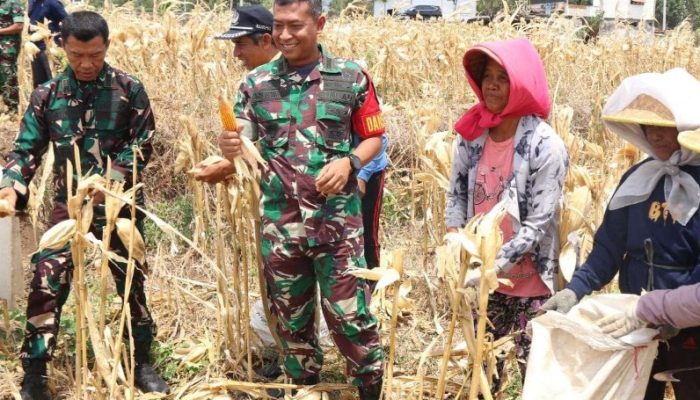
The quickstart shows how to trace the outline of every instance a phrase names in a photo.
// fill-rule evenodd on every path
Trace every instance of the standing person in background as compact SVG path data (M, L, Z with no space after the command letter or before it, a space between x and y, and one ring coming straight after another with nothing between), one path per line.
M492 322L494 339L512 335L516 345L516 355L523 378L531 341L525 332L527 321L535 316L540 306L555 290L554 274L558 267L559 241L559 211L568 164L567 151L561 139L545 121L550 111L550 99L543 63L534 47L526 38L480 44L466 52L463 62L469 83L480 102L469 110L454 126L457 133L449 190L447 194L446 225L448 232L458 232L476 214L487 213L502 199L506 201L507 214L501 224L504 243L496 258L497 277L511 280L513 287L500 285L490 297L487 318ZM480 279L480 269L471 269L467 276L467 285L477 287ZM499 363L499 376L504 364Z
M234 58L238 59L248 72L270 61L279 54L272 41L272 31L273 17L270 11L258 5L234 7L232 20L229 30L215 37L216 39L225 40L230 40L234 43L233 54ZM195 179L215 185L234 173L233 163L227 159L205 167L197 166L202 169L195 175Z
M17 75L17 65L21 44L21 34L23 29L24 17L24 12L21 0L0 0L0 94L12 114L18 112L19 100L19 91Z
M60 32L60 24L68 14L60 0L29 0L28 5L28 14L31 26L40 23L44 23L48 22L49 29L52 34L56 34ZM40 52L36 54L31 64L33 84L34 88L52 78L51 70L46 52L46 44L44 40L32 42L39 48ZM56 44L59 45L59 37L55 35L54 39ZM29 34L34 31L30 25Z
M383 135L380 153L370 162L361 169L357 175L358 185L359 190L362 197L362 209L364 232L364 253L367 264L367 268L372 269L380 266L380 255L381 247L379 243L379 224L380 216L383 200L383 193L385 174L385 170L388 164L388 158L387 154L388 140L387 136ZM373 281L369 283L372 291L377 282Z
M309 385L319 383L323 354L315 329L315 318L317 283L321 294L321 307L335 342L346 360L352 383L359 387L359 399L378 400L381 392L383 372L383 350L380 344L376 318L369 312L369 288L365 281L347 273L350 268L365 268L361 206L356 174L379 153L384 129L379 105L370 77L355 62L331 56L317 41L325 23L320 0L276 0L273 7L273 39L282 56L252 71L241 84L235 109L239 124L239 132L223 132L218 141L222 152L229 159L241 155L241 134L260 141L261 155L268 163L261 179L262 241L264 272L273 313L278 319L277 332L283 346L284 372L295 384ZM352 148L354 136L359 137L359 146Z

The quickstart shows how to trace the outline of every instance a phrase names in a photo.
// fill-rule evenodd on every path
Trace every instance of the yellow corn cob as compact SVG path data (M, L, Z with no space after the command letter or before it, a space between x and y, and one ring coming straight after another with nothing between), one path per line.
M231 103L221 95L218 98L219 110L220 116L224 129L228 131L233 131L237 130L237 126L236 121Z

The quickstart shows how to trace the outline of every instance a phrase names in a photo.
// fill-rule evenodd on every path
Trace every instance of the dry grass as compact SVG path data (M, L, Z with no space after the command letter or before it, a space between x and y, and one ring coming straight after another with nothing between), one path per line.
M683 27L664 37L649 37L627 29L585 44L570 20L556 19L523 25L506 18L487 27L471 24L362 19L330 20L321 40L337 55L364 60L374 78L386 112L391 159L383 219L383 246L386 251L405 247L400 285L376 294L373 306L382 323L382 335L387 344L394 324L399 345L394 348L392 398L432 398L439 386L449 396L467 398L471 351L444 345L454 311L461 312L454 286L459 279L438 273L436 250L443 242L444 190L449 172L452 134L445 132L474 99L464 77L461 60L466 49L480 41L526 36L534 42L544 61L556 107L552 118L571 151L572 169L566 190L586 187L592 199L586 212L570 201L567 232L598 225L606 199L620 175L639 155L602 130L600 112L606 96L626 75L683 66L698 77L700 66L692 32ZM252 238L253 224L237 224L220 205L225 194L222 188L198 187L173 171L181 137L197 146L192 161L206 158L220 126L216 99L222 89L232 98L244 69L232 60L230 44L212 37L228 27L228 13L197 7L190 13L140 14L127 7L104 10L113 34L108 61L142 79L149 93L157 120L156 155L146 172L145 185L152 209L160 210L167 222L195 233L190 239L209 256L204 257L180 239L170 240L168 235L153 235L146 251L151 267L147 288L150 306L158 325L158 345L154 352L159 369L169 379L177 398L225 398L260 393L261 386L235 383L249 379L248 342L243 321L247 308L240 303L259 298L255 254L235 245L222 250L220 243ZM62 332L51 374L51 386L64 397L76 396L81 389L75 383L87 380L82 398L105 398L94 391L95 375L75 374L76 325L86 313L103 314L106 326L116 332L122 315L121 302L113 295L102 296L100 270L86 265L83 298L104 299L104 305L70 300L64 309ZM5 313L0 329L0 398L16 395L21 371L16 355L21 341L22 313ZM343 384L343 362L334 350L328 355L323 380ZM0 145L5 149L17 126L6 117L0 120ZM471 343L461 316L453 325L453 344ZM115 382L115 398L132 398L135 394L122 382ZM106 367L92 364L93 347L84 349L91 372ZM21 72L22 95L26 104L29 88L26 72ZM195 201L199 214L187 220L184 208ZM238 182L230 195L242 194L246 182ZM250 212L249 202L238 195L242 211ZM335 397L353 398L352 391L340 390ZM245 222L246 214L231 215ZM28 71L28 62L24 59L22 71ZM236 264L240 268L224 274ZM511 392L502 398L518 397Z

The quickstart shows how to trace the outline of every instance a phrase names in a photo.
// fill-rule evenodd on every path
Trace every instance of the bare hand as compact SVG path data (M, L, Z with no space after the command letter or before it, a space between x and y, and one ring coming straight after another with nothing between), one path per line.
M366 182L363 180L358 178L357 183L358 181L358 187L360 194L361 197L364 197L366 193Z
M17 195L14 189L10 187L5 187L7 188L0 189L0 200L5 200L7 207L7 209L0 208L0 218L1 218L13 215L16 207Z
M92 198L93 202L93 205L96 205L103 204L105 200L105 194L101 191L97 189L93 188L88 193L88 195Z
M325 166L324 166L316 180L316 190L323 194L336 194L340 192L346 184L352 170L349 157L345 157L332 161Z
M228 159L231 160L238 156L242 153L242 142L240 138L240 132L243 127L239 127L238 131L224 131L219 135L218 139L218 143L223 155Z
M194 175L195 180L202 181L211 184L215 184L222 181L227 177L235 172L234 166L232 162L228 160L224 160L204 167L202 167L200 163L195 166L195 168L202 168L199 172Z
M455 227L449 227L446 229L447 233L457 233L459 232L459 228Z

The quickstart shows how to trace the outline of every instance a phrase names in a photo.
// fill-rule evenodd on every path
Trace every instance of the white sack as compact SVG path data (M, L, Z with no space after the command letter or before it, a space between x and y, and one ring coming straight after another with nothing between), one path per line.
M586 297L567 314L550 311L532 320L532 341L522 399L527 400L557 399L576 400L628 400L643 399L659 342L653 338L659 332L654 329L642 328L617 340L602 332L592 323L600 318L622 310L639 296L618 294L606 294Z
M16 300L22 295L23 283L23 272L21 262L21 239L19 227L19 220L15 217L0 218L0 299L6 300L9 308L12 309L16 307ZM0 170L0 179L3 173Z

